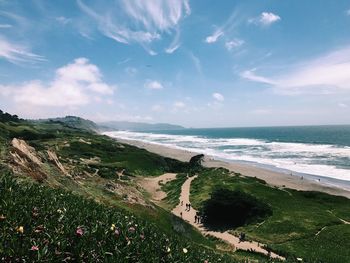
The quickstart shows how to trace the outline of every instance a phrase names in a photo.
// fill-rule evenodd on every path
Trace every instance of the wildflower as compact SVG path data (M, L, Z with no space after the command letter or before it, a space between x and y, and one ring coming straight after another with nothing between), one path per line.
M115 224L112 224L110 228L112 232L113 231L117 228L116 227Z
M114 235L118 237L120 235L120 231L117 229L114 231Z
M166 253L170 253L171 251L170 247L168 247L166 251L168 252Z
M209 263L209 261L208 260L204 260L204 263Z
M18 233L23 234L24 232L24 227L23 226L19 226L16 230Z
M84 234L84 232L82 228L78 227L76 231L76 234L79 236L83 236Z
M183 253L186 253L184 254L188 253L188 250L186 248L183 248Z
M40 225L36 227L34 231L36 233L40 233L44 231L45 229L46 228L42 225Z
M38 251L39 249L39 247L34 245L33 245L30 250L33 251Z
M145 239L145 235L143 234L141 234L140 237L143 241Z
M129 227L128 231L129 229L129 232L134 233L136 231L135 227Z
M4 221L6 218L2 213L0 216L0 221Z

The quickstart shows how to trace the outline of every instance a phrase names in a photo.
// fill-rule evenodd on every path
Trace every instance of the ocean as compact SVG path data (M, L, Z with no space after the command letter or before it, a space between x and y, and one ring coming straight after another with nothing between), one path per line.
M340 125L338 126L307 126L240 128L221 128L199 129L190 129L162 131L142 132L121 131L107 132L106 134L112 137L116 138L146 142L208 155L213 158L227 161L247 163L264 167L270 169L282 171L288 173L292 172L297 174L315 176L312 178L319 178L339 181L346 183L350 182L350 125Z

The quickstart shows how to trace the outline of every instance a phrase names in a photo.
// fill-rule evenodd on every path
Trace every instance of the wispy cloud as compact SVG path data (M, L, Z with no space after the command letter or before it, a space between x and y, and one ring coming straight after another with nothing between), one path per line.
M163 107L161 105L157 104L156 104L152 106L151 109L153 112L159 112L163 111Z
M220 38L230 34L231 32L235 30L242 21L243 20L239 17L239 13L238 10L235 10L230 16L222 25L215 29L215 31L210 35L205 38L205 42L209 44L211 44L217 42Z
M253 23L259 25L265 26L269 26L274 23L275 23L282 19L281 18L280 16L271 12L262 12L258 17L252 18L248 20L249 23Z
M6 59L8 61L15 64L32 63L42 61L46 60L41 56L30 52L28 48L24 46L14 43L11 42L2 36L0 36L0 58Z
M215 43L220 37L224 35L224 32L220 29L216 30L212 35L206 37L205 42L211 44L211 43Z
M346 12L346 15L350 16L350 10L349 8Z
M240 39L233 39L229 41L227 41L225 42L225 46L228 51L230 51L241 46L246 42Z
M186 105L184 102L180 101L177 101L175 102L174 102L173 106L175 110L183 109L187 106Z
M202 75L203 73L202 71L202 67L200 59L191 52L189 52L190 59L191 59L198 73Z
M178 27L176 30L176 33L174 37L172 42L171 43L165 50L166 53L171 54L175 52L180 46L180 30Z
M164 88L164 87L159 81L153 80L147 80L144 85L145 88L153 90L159 90Z
M38 107L73 107L85 105L96 100L99 96L112 95L116 87L109 85L102 81L102 75L99 69L96 65L92 64L85 58L78 58L72 63L57 69L55 76L51 82L45 83L39 80L32 80L19 85L14 85L0 86L0 92L10 100L11 100L16 104L26 104Z
M273 81L273 80L266 77L260 76L255 73L256 69L250 69L252 70L248 70L241 72L240 76L243 78L247 79L251 81L257 82L274 85L277 83Z
M224 100L224 96L220 93L213 93L212 96L216 101L223 102Z
M56 17L55 20L60 23L60 24L65 25L71 22L73 20L64 16L58 16L60 17Z
M174 39L170 45L166 50L167 53L173 53L179 46L179 24L182 19L191 13L189 4L189 0L167 1L156 0L152 1L135 0L135 1L124 0L116 1L114 5L109 2L101 8L102 4L98 6L100 11L96 11L97 8L90 7L81 0L77 0L79 7L96 22L100 32L106 36L122 44L139 43L151 56L157 53L149 45L156 40L162 40L162 34L171 35L175 33ZM108 9L104 8L108 5Z
M9 24L0 24L0 29L12 28L13 26Z
M254 69L242 72L240 76L252 81L268 84L272 86L276 92L288 95L294 95L310 93L315 94L328 94L346 92L350 92L350 47L346 47L323 55L319 57L294 66L294 70L292 70L288 73L270 77L267 77L256 74Z

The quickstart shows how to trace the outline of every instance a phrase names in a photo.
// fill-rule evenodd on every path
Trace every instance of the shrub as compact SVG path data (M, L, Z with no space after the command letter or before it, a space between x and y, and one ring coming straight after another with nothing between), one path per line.
M261 220L272 214L272 209L266 204L260 201L253 196L238 190L233 191L228 189L218 188L211 193L211 198L204 202L202 207L203 223L208 227L221 230L230 229Z

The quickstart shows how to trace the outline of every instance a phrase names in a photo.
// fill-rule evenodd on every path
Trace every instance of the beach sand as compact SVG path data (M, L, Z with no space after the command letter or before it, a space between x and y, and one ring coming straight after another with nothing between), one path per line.
M203 165L207 167L222 167L234 172L239 173L245 176L254 177L264 180L270 185L283 188L288 188L306 191L319 191L334 195L344 196L350 199L350 190L344 189L339 187L326 185L321 182L303 177L303 178L299 175L293 175L286 173L274 171L253 165L216 160L209 156L205 156ZM166 157L173 158L182 161L189 161L191 157L199 153L197 153L168 147L160 145L142 142L139 141L116 139L120 142L132 145Z

